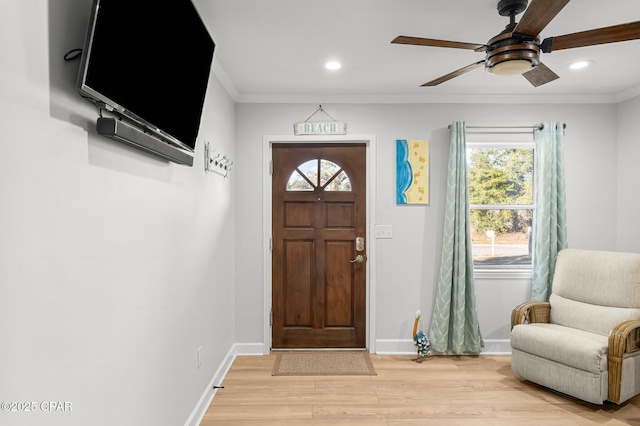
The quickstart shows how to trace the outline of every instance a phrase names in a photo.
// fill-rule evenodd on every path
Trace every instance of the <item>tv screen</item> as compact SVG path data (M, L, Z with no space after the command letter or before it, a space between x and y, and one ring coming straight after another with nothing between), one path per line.
M139 124L145 133L151 132L162 139L183 149L194 151L215 47L213 41L192 2L188 0L95 0L84 49L78 84L81 94L100 104L104 103L107 110L114 110L120 115Z

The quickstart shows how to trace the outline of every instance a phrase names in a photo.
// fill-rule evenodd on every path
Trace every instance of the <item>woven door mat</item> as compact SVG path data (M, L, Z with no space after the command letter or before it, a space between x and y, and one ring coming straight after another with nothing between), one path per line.
M273 368L272 376L320 376L343 375L376 375L368 353L364 351L301 351L299 352L277 352Z

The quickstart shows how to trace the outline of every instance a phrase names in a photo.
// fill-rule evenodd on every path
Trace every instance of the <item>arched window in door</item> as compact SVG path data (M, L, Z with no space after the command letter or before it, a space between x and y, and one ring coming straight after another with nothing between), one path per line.
M351 183L347 174L340 166L331 161L323 159L312 159L298 166L291 175L287 184L287 191L313 191L320 188L326 191L351 191Z

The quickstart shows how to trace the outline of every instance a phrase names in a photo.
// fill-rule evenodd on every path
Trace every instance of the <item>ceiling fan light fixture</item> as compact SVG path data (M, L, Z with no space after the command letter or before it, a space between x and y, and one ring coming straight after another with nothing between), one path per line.
M532 69L534 65L529 60L523 59L518 59L514 60L509 60L497 63L492 67L488 70L493 74L503 76L520 75Z
M540 49L535 41L524 41L518 38L512 37L511 34L500 34L489 41L490 48L487 52L485 61L487 70L493 74L502 76L521 75L534 68L540 63Z

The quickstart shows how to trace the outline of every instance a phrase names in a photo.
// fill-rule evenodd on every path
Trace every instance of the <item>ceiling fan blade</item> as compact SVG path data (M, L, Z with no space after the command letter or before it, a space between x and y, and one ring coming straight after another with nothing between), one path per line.
M429 82L422 84L421 87L429 87L438 85L451 79L473 70L485 64L485 59L476 63L471 64L458 70L452 72Z
M534 87L537 87L550 82L559 78L560 77L545 65L543 63L539 63L536 67L526 73L522 74Z
M558 50L589 46L610 43L640 39L640 21L623 24L580 32L545 39L543 43L543 51L547 52ZM549 49L545 50L544 44L549 44Z
M471 50L482 49L486 45L479 44L460 42L425 38L406 36L399 36L392 40L391 43L398 44L417 45L424 46L443 47L452 48L467 49Z
M532 0L529 6L525 11L520 21L516 26L512 33L536 37L537 37L541 32L569 2L571 0Z

